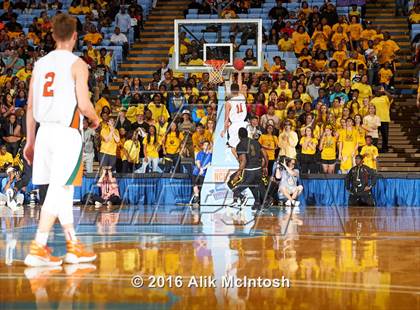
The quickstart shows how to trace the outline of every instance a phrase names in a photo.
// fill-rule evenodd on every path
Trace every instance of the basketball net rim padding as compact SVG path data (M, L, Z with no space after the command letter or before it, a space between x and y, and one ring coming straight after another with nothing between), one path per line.
M225 67L228 63L228 62L224 60L210 59L211 60L207 60L203 63L210 69L209 74L209 83L212 84L216 85L224 82L223 73Z

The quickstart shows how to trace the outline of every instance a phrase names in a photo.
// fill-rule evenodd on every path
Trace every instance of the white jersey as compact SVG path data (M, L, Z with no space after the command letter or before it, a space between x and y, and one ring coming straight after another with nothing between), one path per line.
M61 50L54 50L45 56L39 59L35 64L33 72L33 108L35 120L40 123L58 124L66 127L81 128L81 119L80 114L77 109L77 101L75 87L75 81L72 74L72 66L79 58L69 51Z
M246 100L244 96L245 95L240 94L237 96L233 97L229 100L231 107L229 115L229 118L230 122L234 123L239 122L244 122L246 118L247 114Z

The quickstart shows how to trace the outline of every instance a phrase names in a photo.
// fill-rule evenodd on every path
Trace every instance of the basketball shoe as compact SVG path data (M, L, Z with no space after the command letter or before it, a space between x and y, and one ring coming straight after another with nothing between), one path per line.
M85 246L79 241L73 242L75 241L67 241L67 253L64 258L64 262L70 264L75 264L86 263L94 261L97 257L95 253L85 250Z
M52 253L51 249L46 246L39 245L34 239L30 246L30 252L26 257L24 261L25 265L32 267L55 266L60 266L63 262L61 258L50 255Z

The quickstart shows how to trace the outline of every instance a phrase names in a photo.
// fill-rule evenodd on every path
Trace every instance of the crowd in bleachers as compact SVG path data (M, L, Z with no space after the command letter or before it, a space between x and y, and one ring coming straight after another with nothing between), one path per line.
M394 60L399 47L389 36L362 19L361 13L357 7L347 8L344 15L331 3L322 4L305 2L284 4L280 2L237 1L221 12L223 18L270 17L269 22L264 21L264 73L244 73L243 80L247 91L248 117L253 127L249 129L268 151L271 163L277 155L299 157L304 174L321 171L317 163L323 162L323 172L336 172L335 161L341 158L341 171L351 168L354 156L359 150L371 159L370 165L376 168L374 147L370 143L377 145L378 129L383 137L382 151L388 151L387 134L394 72ZM3 1L0 28L1 75L0 79L3 141L13 159L18 153L25 129L24 118L28 81L34 61L55 47L50 31L50 17L61 10L75 14L80 22L80 55L91 67L90 89L95 107L102 120L102 125L98 131L85 135L85 150L84 157L88 172L92 171L93 158L101 160L103 165L112 165L117 172L181 171L180 158L194 159L204 142L212 140L215 126L217 104L216 87L208 82L208 73L188 75L170 70L167 60L163 60L150 82L146 84L135 76L124 76L117 98L111 98L107 86L108 80L127 52L131 40L139 38L144 10L135 2L127 4L127 10L112 2L77 0L70 3L55 1L47 6L42 1L36 5L31 2L16 8L8 1ZM202 64L199 48L186 38L180 44L191 56L191 60ZM192 2L186 14L213 14L205 5ZM255 62L255 56L249 50L244 53L244 61L248 64ZM112 46L112 36L119 38L120 46ZM107 37L110 28L114 33ZM0 161L8 155L0 155Z
M382 152L388 152L388 128L390 120L389 112L391 103L395 93L393 82L395 74L395 59L400 48L387 32L382 33L381 28L375 28L370 22L363 19L363 10L354 5L349 8L337 10L333 3L284 3L280 1L262 4L249 2L237 1L228 6L222 13L232 18L269 17L264 23L264 52L266 59L264 66L265 74L255 74L245 73L243 79L247 89L248 111L249 117L258 129L250 130L259 133L257 137L268 152L272 164L278 154L293 157L297 155L300 160L303 174L321 171L318 163L322 163L323 171L329 173L339 171L346 172L354 165L354 156L359 152L366 156L365 163L375 169L379 131L382 137ZM187 18L213 18L214 14L210 15L193 1L186 15ZM180 40L186 55L194 53L193 42L185 37ZM255 64L256 60L252 50L247 50L242 56L246 64ZM232 42L237 42L234 31L231 35ZM334 168L337 160L341 164ZM241 50L240 42L236 49Z
M102 95L107 92L108 85L118 67L127 53L129 45L139 38L144 19L147 15L152 5L152 0L127 1L122 5L113 1L108 2L99 0L49 1L44 0L36 1L16 1L4 0L0 4L0 110L1 143L5 146L0 152L0 169L4 171L9 164L19 165L21 157L22 146L25 140L25 115L29 83L34 63L41 57L55 48L55 44L51 32L51 18L61 12L68 12L76 17L79 36L79 41L75 53L79 55L90 65L89 87L92 94L92 101L97 102Z

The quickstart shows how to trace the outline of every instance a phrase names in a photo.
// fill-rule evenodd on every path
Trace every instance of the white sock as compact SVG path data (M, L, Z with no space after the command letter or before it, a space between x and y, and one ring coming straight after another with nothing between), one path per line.
M65 237L66 241L70 241L75 242L78 240L76 236L76 234L74 228L69 228L71 229L65 229L64 232Z
M36 234L35 241L39 244L43 246L46 246L48 240L49 232L41 232L38 230Z

